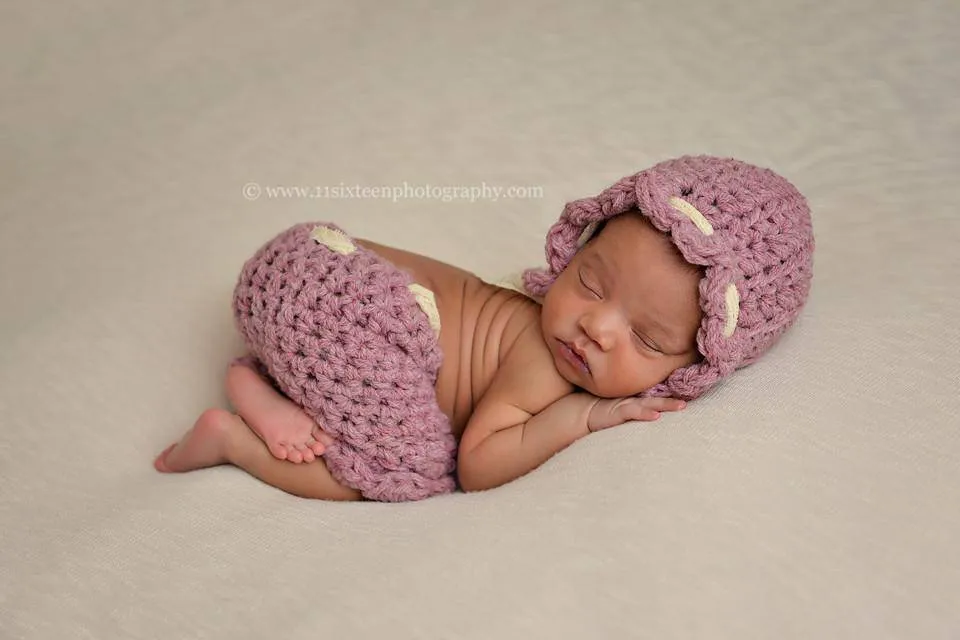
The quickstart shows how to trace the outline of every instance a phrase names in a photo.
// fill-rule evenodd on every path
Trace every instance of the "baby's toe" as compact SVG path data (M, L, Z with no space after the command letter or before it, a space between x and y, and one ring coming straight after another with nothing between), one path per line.
M333 438L327 433L318 427L315 427L311 434L314 440L321 444L322 446L327 447L331 446L333 443Z
M308 448L306 448L301 451L304 463L309 463L313 462L316 458L312 450Z
M273 443L275 444L268 444L268 448L271 454L276 458L280 460L288 459L288 451L287 447L281 444Z
M292 447L288 449L286 459L291 462L295 463L299 463L303 462L303 454L297 449Z
M313 455L318 457L322 455L326 451L326 447L323 443L314 441L308 444L308 448L313 454Z

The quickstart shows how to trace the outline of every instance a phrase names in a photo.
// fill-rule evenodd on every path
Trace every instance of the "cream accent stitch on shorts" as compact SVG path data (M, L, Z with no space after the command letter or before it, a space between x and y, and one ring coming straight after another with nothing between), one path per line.
M434 292L420 285L415 283L408 286L409 290L413 293L417 303L426 315L431 326L439 337L441 326L440 315L436 304Z
M356 247L350 239L343 233L335 229L323 226L316 226L311 233L311 238L318 243L326 245L332 250L342 254L347 255L355 251Z

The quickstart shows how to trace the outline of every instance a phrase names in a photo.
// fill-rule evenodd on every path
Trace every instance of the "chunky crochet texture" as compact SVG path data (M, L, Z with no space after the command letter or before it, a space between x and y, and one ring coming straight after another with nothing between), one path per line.
M706 268L699 288L703 319L696 339L703 361L674 371L664 382L646 391L644 395L695 399L731 372L756 360L794 323L808 296L812 277L814 239L808 203L795 187L775 172L733 159L704 156L687 156L663 162L614 184L596 196L570 202L548 233L546 249L548 268L529 270L523 276L527 293L542 298L598 224L624 212L636 210L648 218L657 229L668 234L688 262Z
M236 323L251 353L278 389L305 410L336 441L323 455L333 477L371 499L385 501L416 500L455 490L456 443L448 420L438 406L434 388L442 357L436 334L410 289L411 277L371 251L350 244L353 250L327 246L310 238L317 225L343 232L330 223L303 223L286 230L263 246L243 267L234 292L233 307Z

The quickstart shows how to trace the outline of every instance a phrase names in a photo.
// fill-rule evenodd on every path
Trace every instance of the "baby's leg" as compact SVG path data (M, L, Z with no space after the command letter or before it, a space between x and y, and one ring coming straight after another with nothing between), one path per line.
M279 393L253 369L242 362L234 361L228 367L226 378L226 390L231 403L239 415L255 433L263 439L272 455L279 459L296 463L310 462L323 453L325 444L330 444L329 436L297 405Z
M332 477L323 461L319 460L309 464L295 465L274 458L264 444L239 416L221 409L209 409L202 414L192 429L177 443L168 448L158 456L154 464L157 470L163 472L182 472L225 464L234 464L264 482L291 494L306 498L334 500L360 500L361 496L359 492L341 485Z

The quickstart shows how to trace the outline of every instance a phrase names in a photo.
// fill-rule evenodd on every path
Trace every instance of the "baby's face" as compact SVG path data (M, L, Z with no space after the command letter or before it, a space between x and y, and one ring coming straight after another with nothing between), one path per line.
M702 274L683 261L668 237L656 230L639 213L628 213L612 218L598 235L581 249L551 287L544 299L541 316L542 331L559 373L571 383L597 396L610 398L635 395L661 382L674 370L698 361L696 336L701 320L698 285Z

